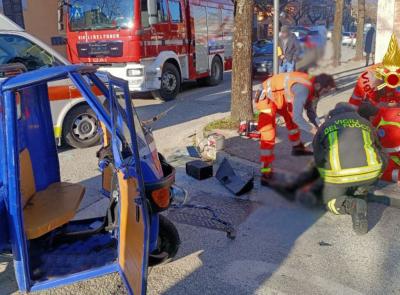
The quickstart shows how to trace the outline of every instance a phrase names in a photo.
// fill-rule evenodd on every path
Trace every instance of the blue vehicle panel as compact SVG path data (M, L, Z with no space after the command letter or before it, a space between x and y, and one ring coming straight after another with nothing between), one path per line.
M45 69L27 73L5 80L0 86L0 150L1 159L0 186L0 249L5 248L10 239L17 282L20 290L25 292L46 289L116 271L120 272L130 293L146 293L147 264L149 245L150 210L147 208L146 193L170 183L173 177L163 177L155 170L150 168L142 170L133 110L126 82L107 75L102 76L108 86L106 87L95 74L95 68L84 66L68 66ZM54 136L47 90L47 82L68 77L71 79L104 125L112 135L112 148L114 152L114 167L125 176L120 181L136 180L125 185L137 185L137 189L132 190L138 196L125 198L130 205L119 209L119 214L136 207L131 213L121 215L120 226L126 226L122 218L128 218L128 222L132 222L131 216L141 213L136 218L136 222L142 231L143 237L124 237L123 233L118 234L118 228L108 231L94 232L88 238L80 232L74 234L79 237L74 244L70 237L76 237L67 230L86 226L83 221L74 225L72 221L61 228L57 226L52 230L31 238L27 238L24 222L25 207L21 193L22 181L20 177L22 163L20 152L27 150L31 156L29 163L33 172L35 192L43 192L53 185L60 182L59 164ZM90 249L112 243L118 250L113 258L114 252L104 251L106 259L100 264L93 263ZM104 96L109 100L111 113L107 111L91 90L93 84L103 91ZM125 109L121 107L113 90L114 85L124 90ZM140 257L126 255L126 247L135 247L143 255ZM69 252L82 258L66 263ZM132 275L139 277L140 285L133 285ZM56 267L58 259L64 262L63 269ZM130 153L122 153L124 145L129 146ZM58 239L49 249L47 243L55 238ZM153 214L151 223L157 221L158 215ZM158 225L152 226L152 232L158 232ZM145 189L146 176L151 185ZM132 268L133 265L141 265L139 269ZM54 200L59 196L53 195ZM35 271L39 266L40 272ZM28 206L34 206L34 202Z

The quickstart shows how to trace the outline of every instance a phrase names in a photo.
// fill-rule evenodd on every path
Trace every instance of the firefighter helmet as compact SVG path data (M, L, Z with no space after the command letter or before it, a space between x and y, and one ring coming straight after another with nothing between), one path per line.
M400 50L396 36L393 34L390 41L388 50L383 59L382 65L376 68L376 77L384 82L376 88L380 90L386 87L394 89L400 87Z

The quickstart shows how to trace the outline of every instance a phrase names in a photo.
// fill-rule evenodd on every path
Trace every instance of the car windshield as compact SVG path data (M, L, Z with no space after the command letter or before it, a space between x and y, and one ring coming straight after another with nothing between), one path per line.
M134 11L133 0L74 0L70 2L68 11L69 21L69 27L71 31L88 30L99 30L121 28L132 28Z
M38 45L29 40L24 37L18 35L4 34L0 34L0 65L17 64L25 66L26 70L30 71L35 70L42 68L57 66L63 64L58 60L50 53L42 48Z

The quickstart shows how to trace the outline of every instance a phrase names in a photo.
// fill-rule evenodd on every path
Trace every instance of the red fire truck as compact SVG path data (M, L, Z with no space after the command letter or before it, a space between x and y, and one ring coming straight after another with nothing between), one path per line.
M232 61L233 7L232 0L68 0L67 4L66 23L67 23L68 57L72 63L86 63L99 65L103 69L118 77L128 80L130 91L152 91L154 96L163 100L170 100L175 98L179 91L181 83L188 80L197 80L207 85L217 85L223 79L223 71L231 69Z

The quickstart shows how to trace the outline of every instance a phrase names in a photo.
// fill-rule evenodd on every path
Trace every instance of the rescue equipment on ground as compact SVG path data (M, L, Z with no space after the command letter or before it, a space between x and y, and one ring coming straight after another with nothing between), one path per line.
M195 160L186 163L186 173L190 176L198 180L202 180L207 179L211 177L213 177L213 165L209 163L205 162L201 160Z
M243 194L247 193L253 189L254 185L254 176L250 176L240 177L236 174L228 160L225 158L220 165L219 169L218 169L215 177L219 180L221 184L225 187L231 192L237 196L243 195Z
M217 154L218 152L223 150L224 149L224 145L225 137L221 134L215 133L211 133L213 134L210 134L204 139L199 142L198 147L203 159L214 161L217 159Z
M241 137L252 139L260 139L260 133L258 130L258 122L251 120L247 120L245 121L241 121L239 126L239 130L238 132Z

